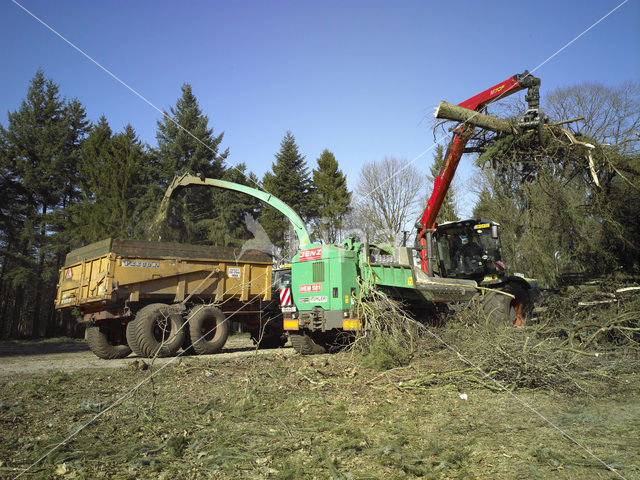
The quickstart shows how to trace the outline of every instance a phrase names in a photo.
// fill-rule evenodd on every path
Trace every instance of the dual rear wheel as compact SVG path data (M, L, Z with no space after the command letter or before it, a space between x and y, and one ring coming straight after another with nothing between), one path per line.
M126 341L125 330L125 326L117 322L112 324L97 324L87 326L86 335L88 345L92 352L100 358L107 359L115 359L124 358L130 354L131 350Z
M165 304L151 304L142 308L131 322L127 325L126 336L128 344L137 355L143 357L165 357L175 355L181 347L187 353L210 354L215 353L222 349L229 335L229 326L222 313L218 308L210 306L197 306L189 312L185 319L182 313Z
M189 330L189 334L191 341L191 345L195 353L200 354L211 354L219 352L226 342L229 334L229 323L225 321L223 313L217 307L205 306L199 306L191 310L188 316Z

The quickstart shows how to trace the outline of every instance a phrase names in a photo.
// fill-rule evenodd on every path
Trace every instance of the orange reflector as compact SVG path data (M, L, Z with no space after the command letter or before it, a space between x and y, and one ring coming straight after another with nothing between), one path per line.
M362 328L361 323L359 319L343 319L343 329L346 330L359 330Z
M296 319L289 320L285 319L284 321L283 319L283 328L286 330L298 330L299 328L298 320Z

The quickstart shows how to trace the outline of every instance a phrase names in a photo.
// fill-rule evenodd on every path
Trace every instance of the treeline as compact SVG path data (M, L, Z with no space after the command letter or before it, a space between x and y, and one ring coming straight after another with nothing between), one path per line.
M69 250L108 237L146 239L166 187L175 175L188 172L262 188L285 201L299 213L319 240L335 241L341 233L343 219L348 212L351 194L333 153L326 149L318 159L316 167L310 170L290 131L286 133L269 172L261 179L243 165L229 162L230 152L222 146L223 133L215 133L188 84L183 85L180 98L158 122L155 147L143 144L130 124L120 132L114 132L104 116L92 124L80 101L61 98L58 85L39 70L31 81L25 98L17 110L9 113L7 125L0 125L0 328L0 338L33 338L75 333L74 319L57 316L53 306L59 270ZM188 189L172 205L168 225L161 240L239 247L255 235L254 218L263 227L269 237L272 254L285 256L291 242L287 221L277 212L244 195L202 187Z

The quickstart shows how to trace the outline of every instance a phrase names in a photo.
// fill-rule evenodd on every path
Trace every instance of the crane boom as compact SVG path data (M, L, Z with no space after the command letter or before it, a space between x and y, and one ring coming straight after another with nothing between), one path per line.
M426 235L427 230L434 228L436 219L454 176L465 147L473 132L473 125L466 123L461 123L454 129L452 138L446 151L444 164L439 174L434 180L434 187L425 209L417 225L417 242L422 248L420 252L422 270L428 272L427 244ZM526 97L530 110L536 110L539 106L539 88L541 81L526 71L521 74L517 74L462 102L458 106L479 112L491 103L522 90L528 87L529 91Z
M310 238L303 221L294 210L278 198L266 192L243 185L227 181L216 179L200 177L186 173L180 176L175 177L165 192L164 198L169 199L176 193L187 186L198 185L203 185L241 192L248 195L261 200L281 213L286 216L292 225L299 241L299 247L302 248L310 244Z

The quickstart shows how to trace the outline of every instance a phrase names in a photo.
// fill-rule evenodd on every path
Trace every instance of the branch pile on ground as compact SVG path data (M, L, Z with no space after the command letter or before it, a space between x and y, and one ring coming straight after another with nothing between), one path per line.
M425 346L425 332L421 325L410 317L400 303L375 290L371 290L370 297L356 299L356 313L366 328L356 336L355 340L350 348L351 352L360 357L364 364L379 370L384 370L408 364L414 356Z
M537 330L541 335L563 339L563 347L587 355L598 355L627 350L640 352L640 289L637 284L617 283L608 277L603 280L565 288L562 295L556 295L551 297Z
M454 388L460 390L479 386L494 391L525 389L539 389L564 393L597 396L608 393L601 388L604 382L610 391L626 388L626 380L635 374L640 363L638 344L640 340L640 296L588 310L578 305L578 299L585 299L585 293L552 298L539 322L523 329L496 325L485 319L481 310L472 307L458 311L443 329L429 329L421 326L429 341L421 343L422 354L408 367L385 377L388 382L391 378L398 389L405 391L424 391L434 388Z

